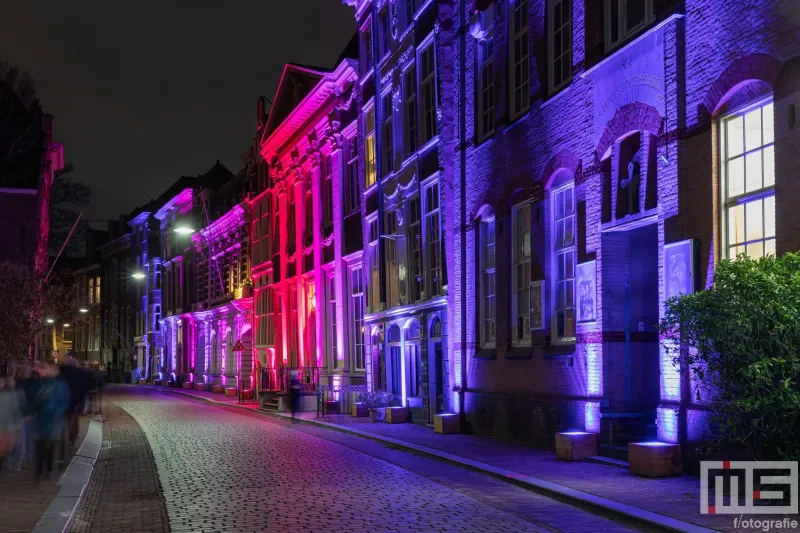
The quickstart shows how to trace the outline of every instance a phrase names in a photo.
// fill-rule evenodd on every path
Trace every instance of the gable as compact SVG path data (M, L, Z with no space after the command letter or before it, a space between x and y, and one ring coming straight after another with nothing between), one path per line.
M312 90L323 77L323 72L299 66L286 64L269 116L266 129L263 135L263 139L267 138L289 115Z

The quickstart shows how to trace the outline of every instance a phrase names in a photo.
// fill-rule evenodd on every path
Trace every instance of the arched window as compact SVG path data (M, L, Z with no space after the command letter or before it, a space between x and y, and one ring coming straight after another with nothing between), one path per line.
M495 220L494 214L485 214L480 220L479 224L478 245L477 252L479 295L478 307L479 321L479 333L480 345L485 348L494 348L496 339L496 274L495 253L496 243Z
M774 127L773 104L771 98L740 109L725 116L720 120L721 150L722 162L721 167L722 181L721 186L723 205L723 252L727 258L733 259L740 254L756 259L775 252L775 196Z
M571 339L575 337L575 297L574 293L576 250L576 226L574 184L571 180L551 191L552 235L552 271L554 302L554 319L555 337L559 340ZM564 176L561 181L567 178L572 176Z

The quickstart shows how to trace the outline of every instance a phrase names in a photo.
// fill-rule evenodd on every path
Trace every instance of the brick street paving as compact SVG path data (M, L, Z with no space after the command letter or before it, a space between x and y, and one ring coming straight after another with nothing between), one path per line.
M88 485L71 524L70 533L119 533L127 531L145 531L155 533L168 531L166 510L160 490L155 464L144 433L134 419L114 403L103 401L103 444Z
M373 532L546 532L633 531L621 525L479 474L387 447L373 441L303 425L293 425L256 414L130 387L107 393L107 397L133 416L149 441L156 464L172 532ZM131 517L129 525L116 527L114 532L147 531L148 517L140 513Z

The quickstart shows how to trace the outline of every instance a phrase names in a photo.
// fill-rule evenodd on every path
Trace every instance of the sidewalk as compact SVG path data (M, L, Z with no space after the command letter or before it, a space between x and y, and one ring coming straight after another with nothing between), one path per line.
M592 511L609 514L647 526L674 531L705 531L709 528L719 531L743 531L734 527L733 516L700 515L699 478L686 475L674 478L651 479L633 475L626 469L585 462L568 462L557 459L554 452L536 449L462 434L449 435L435 434L432 429L410 424L371 423L368 418L354 418L348 415L331 415L318 419L315 413L301 413L302 422L359 435L476 470ZM235 398L228 398L214 393L156 387L147 387L162 392L179 394L226 406L255 411L257 404L238 404ZM257 410L261 413L283 419L291 419L288 414Z
M30 533L34 528L39 520L59 493L59 480L64 470L55 470L51 479L43 480L37 485L34 481L34 473L32 464L20 472L11 473L6 470L0 478L0 515L2 519L2 531ZM56 468L69 466L69 462L84 440L86 436L89 424L89 416L82 416L80 420L80 431L74 448L67 450L66 462L56 464Z

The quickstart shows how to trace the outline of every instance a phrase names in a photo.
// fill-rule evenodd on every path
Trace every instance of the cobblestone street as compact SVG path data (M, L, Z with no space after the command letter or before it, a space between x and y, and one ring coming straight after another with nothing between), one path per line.
M396 450L375 442L314 427L284 423L259 415L133 388L110 391L106 398L132 416L111 406L107 412L100 463L74 521L72 532L107 532L160 531L167 528L162 525L157 496L152 493L149 450L141 434L149 441L162 492L171 532L188 532L457 532L632 531L621 525L488 477L427 458ZM125 452L115 456L115 448Z

